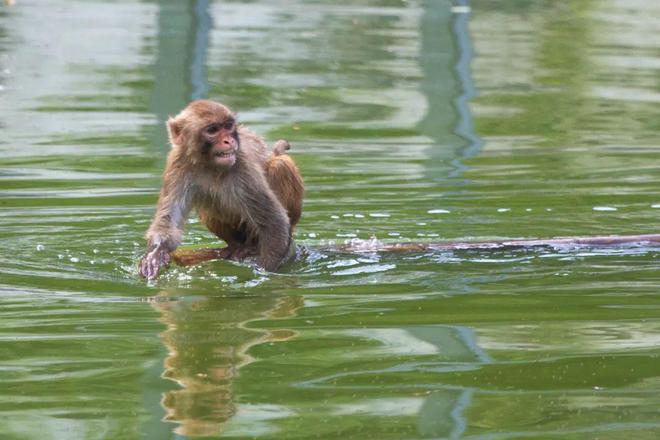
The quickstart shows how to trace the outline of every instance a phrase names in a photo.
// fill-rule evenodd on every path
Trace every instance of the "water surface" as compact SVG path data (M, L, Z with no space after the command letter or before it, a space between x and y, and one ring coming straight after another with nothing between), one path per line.
M652 2L621 0L554 2L538 0L472 2L426 1L150 1L18 1L14 7L0 7L0 241L0 435L7 439L325 438L422 439L428 438L653 439L660 436L660 309L658 248L465 251L399 255L358 254L318 251L322 245L373 238L387 242L655 233L660 219L659 91L660 7ZM295 236L307 251L280 274L266 274L230 262L211 262L192 268L173 268L153 284L138 279L135 264L144 249L143 235L153 214L167 147L164 121L192 99L209 96L236 108L240 119L271 141L287 137L306 180L305 212ZM184 244L214 245L214 238L192 217Z

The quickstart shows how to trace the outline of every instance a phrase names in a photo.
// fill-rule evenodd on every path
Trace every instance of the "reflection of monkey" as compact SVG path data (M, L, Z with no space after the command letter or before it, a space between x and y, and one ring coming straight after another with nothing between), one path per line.
M172 149L169 153L156 215L147 233L147 252L140 262L139 273L149 279L155 278L161 268L169 263L169 253L178 247L181 241L185 219L192 208L197 208L201 220L211 231L228 243L221 257L239 259L257 254L259 264L268 270L275 270L288 259L292 251L291 234L301 215L303 194L303 182L295 163L285 152L290 147L287 141L278 141L271 153L262 139L244 127L237 126L235 116L225 105L207 100L199 100L191 103L177 116L168 120L168 128Z
M302 304L302 298L289 296L279 298L269 297L247 298L243 299L210 297L191 302L185 301L155 301L152 306L161 312L161 319L167 326L167 330L160 335L169 353L165 361L165 371L163 376L180 384L183 388L165 393L162 403L166 411L166 419L180 424L175 431L179 434L192 437L216 435L223 431L225 425L237 411L232 384L238 373L238 369L253 361L248 352L251 347L262 343L289 339L295 334L289 330L262 330L245 328L248 323L262 319L274 319L292 316ZM167 291L159 296L168 296Z

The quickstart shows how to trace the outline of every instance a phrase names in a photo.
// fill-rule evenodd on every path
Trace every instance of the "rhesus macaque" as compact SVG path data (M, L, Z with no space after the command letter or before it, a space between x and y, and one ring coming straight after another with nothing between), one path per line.
M227 106L208 100L198 100L191 103L175 117L168 120L167 127L172 148L168 156L155 218L147 232L147 250L139 265L139 272L144 278L153 279L170 260L170 252L177 248L181 242L184 224L191 209L196 208L200 218L207 228L228 244L224 250L221 257L239 260L256 255L258 264L269 271L275 270L289 258L293 250L292 233L301 216L304 187L302 178L294 162L285 152L289 147L288 141L279 140L271 152L261 138L245 127L237 125L235 116Z

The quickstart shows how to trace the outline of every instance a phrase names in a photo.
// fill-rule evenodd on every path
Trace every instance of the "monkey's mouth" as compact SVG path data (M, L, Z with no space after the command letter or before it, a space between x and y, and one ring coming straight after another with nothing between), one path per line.
M223 152L214 152L214 157L221 158L225 158L235 156L235 151L231 150L233 151Z
M236 150L231 150L229 151L214 151L212 157L213 155L213 160L216 165L223 167L228 167L233 166L236 161Z

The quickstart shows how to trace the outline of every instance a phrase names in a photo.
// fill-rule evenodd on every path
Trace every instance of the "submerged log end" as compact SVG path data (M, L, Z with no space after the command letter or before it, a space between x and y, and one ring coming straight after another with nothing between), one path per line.
M545 239L490 240L484 241L454 241L432 242L411 242L390 244L378 242L377 240L361 241L352 242L338 246L333 250L338 250L350 252L412 252L435 251L468 250L482 250L511 248L579 246L586 247L607 247L643 245L660 245L660 234L644 234L638 235L588 236L560 237Z
M398 253L411 253L433 251L471 250L491 250L511 248L546 247L564 247L568 246L585 247L608 247L644 245L660 246L660 234L646 234L641 235L586 236L574 237L562 237L543 239L502 240L482 241L460 241L426 242L383 243L376 240L360 240L338 245L321 247L320 250L331 252L371 253L377 252ZM208 261L223 259L223 248L199 248L195 249L178 249L171 253L172 261L181 266L189 266L198 264Z
M208 261L218 260L223 258L223 248L209 248L183 249L179 248L171 253L170 255L172 259L177 265L184 266L190 266L202 263Z

